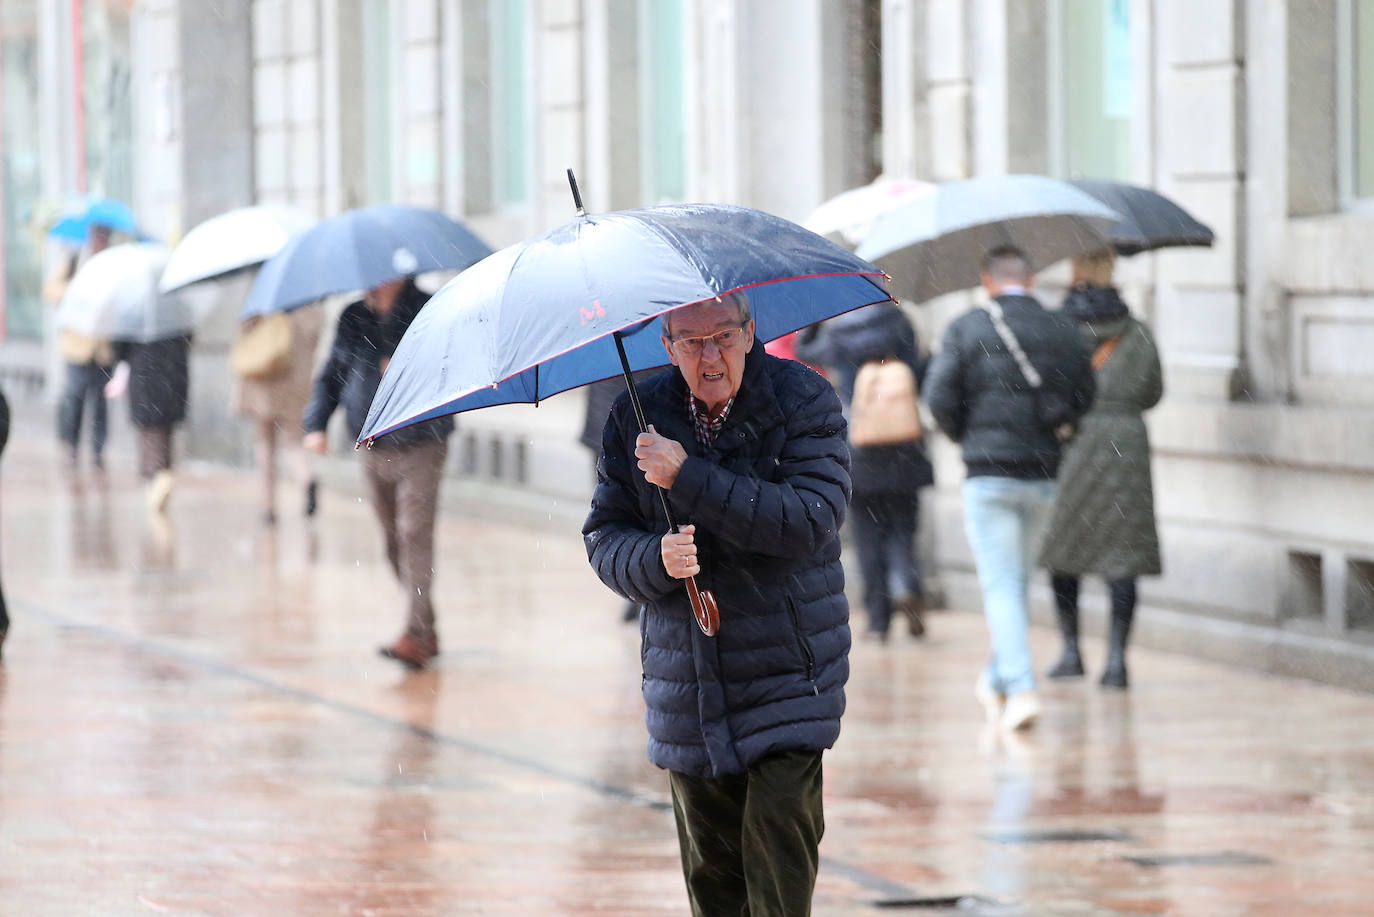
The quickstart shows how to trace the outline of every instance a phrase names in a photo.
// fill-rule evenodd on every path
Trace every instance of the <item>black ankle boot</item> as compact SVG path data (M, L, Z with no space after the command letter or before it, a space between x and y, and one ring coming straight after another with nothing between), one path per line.
M1111 617L1109 640L1109 652L1106 668L1100 680L1101 686L1125 689L1129 683L1125 657L1134 610L1123 612L1114 608Z
M1084 676L1084 670L1078 643L1078 612L1076 607L1066 608L1057 605L1056 609L1061 635L1065 644L1060 659L1046 674L1052 679L1066 679Z
M1124 687L1130 684L1125 671L1125 649L1131 640L1131 622L1135 617L1135 579L1119 579L1106 584L1112 596L1112 630L1107 638L1107 669L1102 674L1102 687Z
M1066 640L1061 656L1055 665L1047 672L1047 676L1052 679L1067 679L1081 677L1085 674L1079 649L1076 640L1071 641Z

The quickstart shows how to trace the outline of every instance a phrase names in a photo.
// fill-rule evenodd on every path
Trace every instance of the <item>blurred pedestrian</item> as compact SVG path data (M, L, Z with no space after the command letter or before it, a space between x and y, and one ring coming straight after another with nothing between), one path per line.
M318 486L313 467L313 455L294 435L311 393L315 354L323 322L323 307L316 305L251 318L242 325L231 358L237 380L234 396L234 412L253 421L255 428L255 461L259 473L262 523L270 526L276 523L277 444L285 446L294 465L296 478L303 487L303 513L307 518L316 514ZM281 439L287 430L291 437Z
M596 382L586 387L586 403L583 429L579 441L591 451L594 467L599 458L605 426L615 399L627 389L623 377L618 376ZM622 608L622 620L627 623L638 620L640 607L639 603L627 600ZM659 370L643 370L633 374L636 385L656 374Z
M114 341L113 350L118 363L104 391L108 399L128 396L131 421L138 430L137 449L140 475L146 482L146 497L149 509L157 515L163 513L174 488L173 459L173 433L175 426L185 419L189 398L189 351L192 337L180 335L151 342Z
M404 630L394 642L379 648L380 654L413 669L423 668L440 652L432 596L434 536L440 482L447 453L447 438L455 427L450 415L392 432L361 452L367 494L383 530L388 560L408 599ZM327 427L332 413L342 403L351 438L355 440L361 431L380 379L407 328L429 298L415 286L414 277L403 277L367 290L363 300L348 305L340 315L328 358L318 374L304 412L305 448L321 456L328 452Z
M1154 509L1150 448L1143 412L1157 405L1163 394L1162 372L1157 348L1147 325L1133 317L1112 282L1114 254L1106 250L1073 260L1073 283L1061 310L1077 323L1091 356L1097 382L1094 403L1064 454L1054 512L1039 563L1050 570L1060 630L1064 641L1063 655L1048 674L1052 678L1070 678L1084 675L1078 640L1078 594L1082 576L1095 575L1106 580L1111 602L1108 659L1100 681L1103 686L1127 688L1128 679L1125 656L1137 598L1137 577L1163 572Z
M747 296L738 294L681 307L663 318L662 340L676 371L659 372L639 390L651 432L641 433L627 395L617 398L605 429L598 484L583 531L591 564L604 583L630 600L644 603L642 662L650 761L668 770L684 874L693 915L808 915L823 830L822 754L839 736L850 640L838 535L849 499L849 460L840 400L822 377L798 363L772 356L756 345ZM691 576L718 596L722 621L713 639L699 633L682 579ZM682 524L673 534L655 488L664 488Z
M926 452L917 396L926 361L920 360L915 328L900 306L881 302L828 321L805 351L829 368L848 411L853 463L853 495L850 514L864 585L869 637L885 642L894 610L905 616L910 635L918 637L924 634L925 589L916 550L921 488L934 484L933 467Z
M1071 318L1046 311L1027 291L1033 279L1026 256L1017 249L1003 246L986 254L981 279L990 301L956 319L947 329L940 352L933 357L925 385L926 400L939 426L961 446L967 474L963 489L965 526L978 575L991 642L991 657L974 690L988 717L1010 731L1032 724L1040 712L1028 637L1030 576L1050 514L1063 441L1092 402L1094 381L1088 353Z
M79 463L79 440L86 404L90 407L92 460L96 469L104 469L103 451L107 436L108 418L104 388L110 379L116 361L110 342L63 328L59 338L59 350L66 364L64 388L59 405L58 422L59 438L66 448L69 466L76 468ZM67 287L81 265L109 246L112 230L107 226L93 224L89 227L87 242L79 252L65 251L56 269L45 282L42 292L44 302L55 306L59 304Z
M8 401L0 390L0 455L2 455L8 440L10 423L10 411ZM2 659L3 646L7 637L10 623L2 582L0 582L0 659Z

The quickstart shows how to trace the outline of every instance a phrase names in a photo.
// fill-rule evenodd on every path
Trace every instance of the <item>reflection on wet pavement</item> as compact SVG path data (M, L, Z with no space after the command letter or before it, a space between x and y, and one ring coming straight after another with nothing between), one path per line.
M116 463L105 481L69 478L39 443L4 456L3 487L4 580L15 620L0 674L0 913L681 915L685 905L665 776L645 761L636 631L587 568L575 520L525 527L480 512L449 512L440 524L436 596L444 653L435 669L409 676L374 652L400 625L400 600L369 511L352 496L329 491L314 530L289 517L273 532L258 525L248 476L203 469L183 472L166 525L150 522L131 470ZM827 916L869 913L1283 915L1367 915L1374 892L1367 851L1374 848L1374 698L1143 651L1135 654L1131 694L1103 692L1092 682L1045 686L1045 717L1032 735L986 733L971 688L986 644L977 614L932 613L927 640L856 645L844 734L826 760L827 831L814 913ZM974 896L993 902L951 911L913 905ZM1051 658L1053 635L1036 632L1037 659Z

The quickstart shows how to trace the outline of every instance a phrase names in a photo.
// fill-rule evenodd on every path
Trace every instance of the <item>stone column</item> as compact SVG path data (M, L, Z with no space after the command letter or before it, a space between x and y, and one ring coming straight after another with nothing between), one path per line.
M1160 281L1156 291L1156 326L1172 398L1199 397L1209 399L1243 396L1248 387L1243 345L1242 298L1240 287L1245 276L1246 225L1243 213L1245 145L1244 111L1245 47L1242 9L1230 0L1159 0L1155 68L1157 73L1158 187L1214 229L1217 239L1212 249L1172 250L1160 254Z

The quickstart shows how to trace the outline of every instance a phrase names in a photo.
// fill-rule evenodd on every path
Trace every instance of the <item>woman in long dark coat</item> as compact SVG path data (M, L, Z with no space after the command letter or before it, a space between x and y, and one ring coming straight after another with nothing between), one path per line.
M1108 660L1100 683L1124 689L1128 683L1125 655L1137 598L1136 578L1162 572L1154 509L1150 449L1143 413L1158 403L1164 391L1157 347L1147 326L1132 316L1112 284L1113 255L1109 251L1074 260L1074 283L1062 310L1077 321L1092 352L1098 394L1065 453L1058 477L1058 491L1052 520L1039 560L1051 573L1064 649L1062 657L1048 674L1052 678L1071 678L1085 674L1078 645L1078 595L1082 576L1101 575L1107 582L1112 602Z

